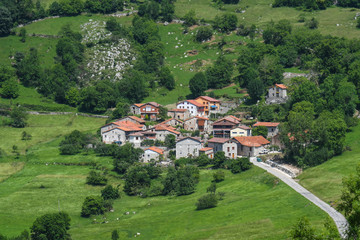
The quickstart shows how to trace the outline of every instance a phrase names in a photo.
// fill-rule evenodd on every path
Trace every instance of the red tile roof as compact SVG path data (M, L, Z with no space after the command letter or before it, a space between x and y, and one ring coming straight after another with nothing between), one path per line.
M275 86L280 88L283 89L287 89L287 86L283 84L275 84Z
M128 135L130 136L144 136L142 133L138 132L134 133Z
M200 98L210 102L220 102L220 100L215 99L208 96L198 96L200 97L196 98L196 100Z
M172 118L169 119L164 121L157 125L166 124L168 124L166 123L172 120L178 121L178 122L182 123L184 122L178 119Z
M154 105L152 106L158 107L161 105L156 102L149 102L146 104Z
M162 155L164 152L165 151L161 149L154 146L150 147L144 150L147 151L145 150L150 150Z
M253 125L255 127L259 126L272 127L276 127L281 123L275 122L258 122Z
M169 112L185 112L189 110L186 109L173 109L171 110L167 111Z
M241 145L251 147L259 147L263 145L269 144L270 142L262 136L244 136L242 137L234 137L234 139L238 141Z
M134 123L130 121L118 121L113 123L119 126L117 128L122 130L125 131L141 131L143 130L142 127L144 126L136 123Z
M185 100L179 103L185 102L189 102L191 104L196 106L197 107L206 107L202 104L201 104L198 102L194 100Z
M135 103L137 104L132 104L140 108L143 104L144 106L144 103Z
M241 125L231 128L234 129L238 128L246 130L250 130L251 128L245 125Z
M239 124L242 120L238 118L231 115L229 115L214 122L214 125L220 123L224 121L226 121L230 122L234 124Z
M200 138L202 137L186 137L178 139L177 143L178 142L179 142L186 139L192 139L201 143L202 142L204 141Z
M146 121L142 119L135 116L127 116L130 118L140 123L145 123Z
M203 148L198 151L203 152L209 151L214 149L210 147L205 147Z
M210 143L224 143L230 140L229 138L212 138L207 141Z
M177 131L176 132L175 128L174 128L171 126L163 124L160 124L155 126L155 131L168 131L173 133L177 135L178 135L181 133Z

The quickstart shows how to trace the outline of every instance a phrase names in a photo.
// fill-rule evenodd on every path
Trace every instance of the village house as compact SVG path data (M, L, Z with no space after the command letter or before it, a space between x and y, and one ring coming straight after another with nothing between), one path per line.
M160 125L156 125L153 129L150 130L156 133L155 138L157 140L161 141L165 141L166 137L166 136L170 134L175 136L175 139L179 137L180 136L180 132L176 131L176 129L171 126L162 124L158 124Z
M201 96L197 98L194 100L201 104L205 106L204 111L205 109L205 114L208 115L211 113L218 113L220 110L220 104L221 104L220 100L215 99L208 96Z
M141 144L144 138L144 134L140 132L136 132L136 133L129 134L129 143L132 143L135 148L140 148L141 146Z
M167 115L172 118L173 118L180 120L184 120L190 118L190 114L189 110L185 109L181 109L175 108L177 109L173 109L169 110Z
M269 104L278 104L285 103L288 99L287 91L287 87L283 84L275 84L275 86L269 88L267 97L266 98L266 103Z
M190 116L204 116L205 114L205 106L194 100L184 100L186 101L182 101L178 103L177 104L177 109L187 109L189 112Z
M182 127L184 122L181 120L175 118L171 118L169 119L164 121L159 124L160 125L169 125L176 128L180 126Z
M201 132L211 133L212 131L212 125L208 118L195 116L184 121L183 126L185 130L190 131L194 131L198 130Z
M117 121L119 122L114 122L106 125L101 128L101 131L102 141L107 144L116 143L120 145L126 144L124 143L128 141L129 141L129 135L135 133L140 132L144 130L144 126L139 124L134 123L129 121ZM108 128L111 127L109 130L104 130L104 129Z
M251 128L245 125L240 125L235 127L230 130L230 138L236 137L239 136L251 136Z
M203 148L203 141L200 139L202 138L194 137L188 137L180 139L176 142L176 159L178 159L182 157L198 157L199 155L199 150Z
M213 123L213 135L214 137L223 138L230 138L230 134L231 130L232 129L240 125L241 123L241 119L235 117L230 115L218 120Z
M118 120L118 122L123 121L128 121L133 122L137 124L141 124L141 125L145 124L146 121L142 119L135 116L128 116L126 117L125 117L121 119Z
M142 161L146 163L152 160L158 161L163 159L164 155L164 150L161 149L157 147L153 146L144 150L144 152L142 156Z
M214 155L213 148L207 147L205 147L199 150L199 155L204 154L208 157L208 158L213 159Z
M234 159L237 158L238 152L237 147L237 143L233 139L223 138L213 138L208 140L208 147L212 148L214 153L215 154L220 151L222 151L224 152L226 157Z
M149 103L145 103L133 104L130 108L131 113L135 114L136 115L140 115L141 117L141 119L151 120L153 121L157 120L159 113L160 104L159 104L155 102L147 102Z
M267 128L268 130L267 138L271 138L279 134L279 127L278 127L280 123L276 122L258 122L254 124L253 127L263 126Z
M248 157L254 157L258 156L263 152L265 151L268 146L270 142L262 136L246 136L242 137L237 137L233 138L237 143L237 153L239 156Z

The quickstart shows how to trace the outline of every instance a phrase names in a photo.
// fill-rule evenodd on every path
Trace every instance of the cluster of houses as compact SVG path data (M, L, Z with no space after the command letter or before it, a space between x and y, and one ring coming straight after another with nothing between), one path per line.
M148 163L151 159L158 160L166 159L167 151L175 149L166 149L166 147L143 147L142 142L146 140L164 141L168 135L173 135L176 140L176 158L187 157L196 157L203 153L212 159L218 151L223 151L226 156L233 159L242 156L251 157L266 153L270 143L269 139L276 138L279 133L279 123L269 122L257 122L251 127L265 126L268 130L267 139L262 136L252 136L252 128L243 124L241 119L231 115L222 118L215 121L209 119L210 114L220 112L221 103L219 100L206 96L201 96L192 100L185 100L177 103L177 107L168 111L169 119L155 125L150 126L146 126L146 120L150 120L154 121L158 120L160 104L152 102L137 104L133 104L130 108L131 113L138 116L128 116L105 125L101 127L101 131L102 141L107 144L114 144L122 145L128 142L133 144L133 147L144 149L143 161ZM192 137L190 133L198 130L203 137Z

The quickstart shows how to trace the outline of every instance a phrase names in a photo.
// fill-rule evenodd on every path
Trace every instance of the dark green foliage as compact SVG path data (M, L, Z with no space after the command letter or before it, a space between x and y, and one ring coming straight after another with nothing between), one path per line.
M197 203L196 204L197 210L207 209L208 208L212 208L217 206L217 202L218 202L217 198L215 194L208 194L199 198Z
M216 183L214 182L212 182L210 186L207 188L207 192L213 194L217 193L216 192L217 186L216 188Z
M176 147L176 137L174 135L170 134L168 134L165 139L165 146L170 149L171 149Z
M307 1L301 0L275 0L273 4L273 7L301 7L308 10L317 10L321 9L321 10L325 9L333 4L333 1L329 0L324 0L326 1L320 0L305 0ZM349 0L344 0L347 1Z
M236 14L226 13L224 14L215 16L213 25L214 29L218 30L222 32L226 32L227 33L236 29L237 22L238 20Z
M136 41L141 44L144 44L148 42L146 41L153 40L154 38L159 39L159 35L158 34L159 30L157 24L152 21L136 16L135 16L132 22L133 26L132 30L133 36Z
M101 195L104 200L111 199L115 199L120 198L119 188L115 188L111 185L107 185L102 191L101 189Z
M184 166L186 167L182 167L177 170L173 168L172 167L168 168L168 172L163 182L164 187L163 192L164 195L171 194L175 194L179 196L182 195L187 195L192 193L195 191L195 187L199 180L199 171L196 167L192 166Z
M82 206L81 215L83 217L89 217L92 215L99 215L104 213L106 209L105 210L104 204L104 200L102 197L98 196L89 196L85 198L85 199Z
M261 111L260 116L259 114L258 119L259 121L268 122L272 122L274 119L274 115L278 112L275 112L276 109L270 105L271 106L264 106ZM262 135L261 133L260 135Z
M337 5L343 7L347 7L360 8L360 2L357 0L338 0Z
M6 98L17 98L19 95L19 83L13 78L7 80L3 82L2 81L1 88L2 86L1 93L1 97Z
M33 136L25 131L22 132L22 136L21 140L31 140L32 137Z
M84 5L82 1L80 0L60 0L59 3L59 4L61 7L60 14L64 16L75 16L80 14L84 9Z
M209 164L210 162L210 160L206 154L200 154L195 160L196 164L201 167L201 166L205 166Z
M20 38L21 37L20 41L23 42L27 41L26 40L26 29L25 28L21 28L19 34Z
M352 175L343 179L343 189L341 197L341 201L338 207L339 210L343 211L346 218L349 224L349 231L348 233L349 239L358 239L360 232L360 211L359 207L360 189L360 165L356 166L356 171L355 175Z
M86 182L87 184L96 186L97 185L106 185L107 181L108 181L105 176L106 175L97 172L93 170L89 172L89 176L86 178Z
M258 68L259 73L259 77L263 82L266 86L271 86L275 84L276 83L281 83L283 78L284 69L283 68L280 64L280 60L277 56L271 55L265 55L261 61L260 62Z
M205 73L209 88L221 88L231 83L231 78L233 71L233 63L223 55L220 55L217 59L213 66L207 68L206 73Z
M131 144L127 143L119 148L118 149L114 154L114 158L115 158L113 162L114 168L115 171L120 174L124 174L129 166L138 161L143 152L144 151L139 148L134 148Z
M125 96L127 98L133 102L141 102L148 94L147 90L146 89L148 85L148 83L144 81L149 78L149 76L141 71L133 70L129 70L125 75L124 73L124 78L120 85L120 89Z
M205 75L201 72L198 73L197 73L190 79L189 83L189 87L193 98L196 98L204 94L205 90L207 90L208 86L207 79Z
M308 219L305 217L303 217L299 219L299 221L295 224L290 233L291 237L291 239L298 240L312 240L316 239L315 231L314 230L311 226Z
M316 18L313 17L313 18L304 24L310 29L316 29L318 28L318 24L319 24Z
M279 62L282 66L286 67L290 67L294 66L296 60L298 55L296 48L294 46L286 45L282 45L277 48L278 50L279 58Z
M147 1L139 6L138 14L139 16L154 20L157 20L160 14L160 4L155 1Z
M112 240L118 240L119 239L119 235L117 230L116 229L112 231Z
M73 155L79 153L84 147L86 143L86 135L77 130L72 131L69 135L65 136L65 139L60 142L59 147L60 153L64 155Z
M117 11L121 11L123 10L124 2L123 0L99 0L101 1L95 0L86 0L84 6L85 9L90 12L95 13L102 13L104 14L113 13Z
M140 166L132 166L128 168L125 175L125 179L124 192L129 195L136 195L140 193L142 188L148 188L150 185L150 177L147 170L144 167Z
M161 16L163 21L170 22L173 20L175 10L174 1L172 0L162 0L160 5L160 9L161 11L160 16Z
M58 213L52 213L46 214L36 219L31 227L31 240L43 240L45 239L50 240L70 240L71 238L69 233L67 232L70 228L70 222L71 220L68 214L64 212L60 212Z
M195 40L198 42L206 41L210 39L211 39L212 35L212 31L211 27L207 26L202 26L198 28L195 36Z
M263 126L259 126L252 129L252 135L255 136L262 136L266 138L267 137L268 131L267 127Z
M184 22L183 25L189 27L195 25L197 21L196 16L196 14L194 10L192 8L183 18Z
M28 54L26 54L25 58L21 60L21 61L17 63L16 68L17 69L16 73L21 82L26 86L37 86L40 78L41 72L40 64L37 51L35 48L31 48Z
M225 172L221 170L217 170L214 174L213 172L213 181L216 182L220 182L225 180Z
M270 23L264 31L263 34L264 42L267 44L272 44L275 46L281 45L285 43L285 40L287 36L291 33L292 29L290 22L287 20L281 20L277 23L271 22Z
M61 8L60 4L56 1L55 1L51 3L48 10L50 15L52 16L56 16L61 14Z
M17 128L23 128L27 125L26 121L28 117L28 115L25 110L21 107L14 107L10 113L11 122L11 126Z
M12 27L13 23L13 19L12 19L10 11L4 6L0 6L0 37L6 36L10 34L10 30Z
M160 85L165 87L169 90L171 90L175 88L175 81L174 77L171 72L169 68L164 66L160 68L159 75L158 74L159 83Z
M119 119L129 115L130 109L130 104L129 104L125 102L118 102L115 109L112 113L111 119Z
M220 151L216 152L214 156L213 161L214 168L219 168L223 166L223 164L226 160L227 159L224 152L223 151Z
M258 78L257 78L250 80L250 81L247 88L248 92L249 95L253 102L255 102L260 99L262 98L260 97L264 94L264 90L265 91L263 82Z
M251 168L252 166L252 165L249 160L249 158L236 158L238 159L233 159L230 165L230 168L231 172L235 174L238 173L245 171Z

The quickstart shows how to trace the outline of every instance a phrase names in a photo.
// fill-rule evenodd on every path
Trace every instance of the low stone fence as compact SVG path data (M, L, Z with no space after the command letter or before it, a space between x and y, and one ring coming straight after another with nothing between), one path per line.
M294 172L287 168L282 166L279 164L270 160L266 160L266 162L264 162L272 167L276 168L281 171L289 175L293 178L297 177L296 176L296 174Z
M95 115L83 113L66 112L43 112L31 111L27 111L28 114L35 115L69 115L73 114L86 117L101 118L109 118L109 116L101 115Z

